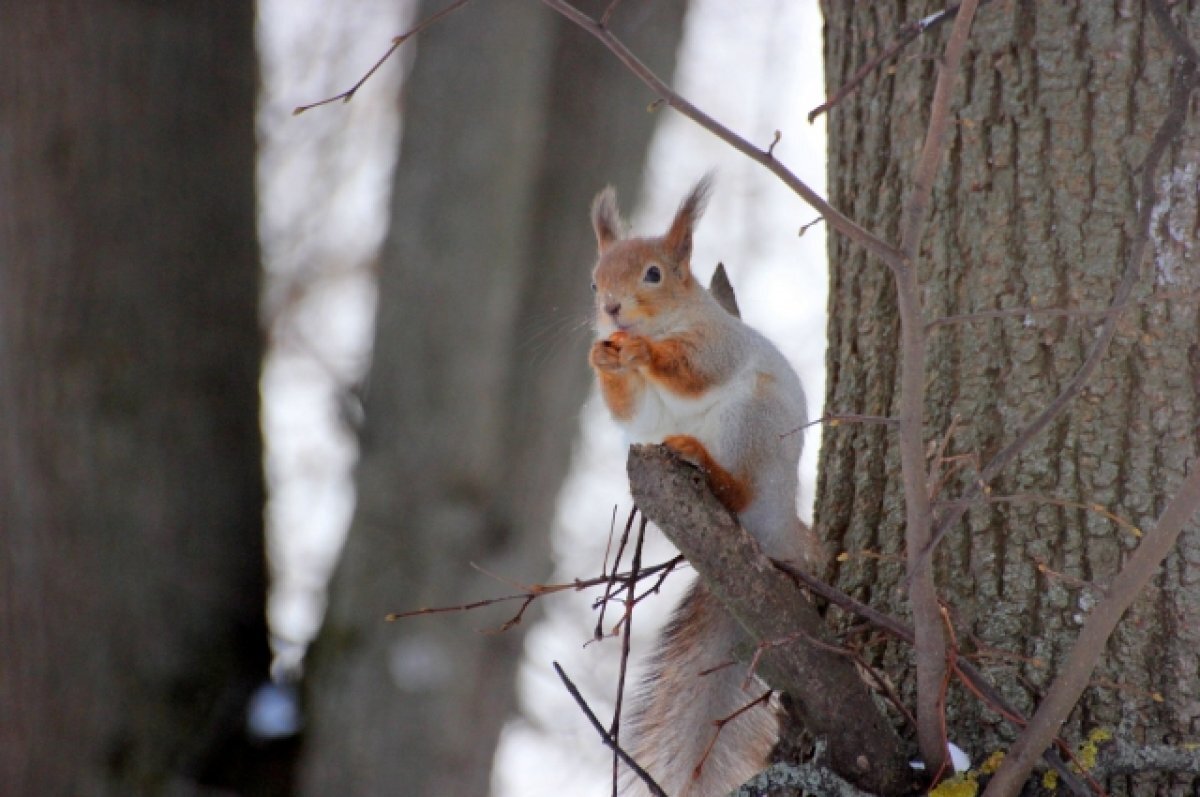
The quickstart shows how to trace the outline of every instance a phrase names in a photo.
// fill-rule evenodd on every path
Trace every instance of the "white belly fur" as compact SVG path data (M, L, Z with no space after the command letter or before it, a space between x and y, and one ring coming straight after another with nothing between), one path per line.
M641 397L633 417L621 424L630 443L660 443L667 437L673 435L690 435L699 440L719 463L725 465L721 434L727 408L744 406L754 381L735 376L722 385L715 386L696 398L680 396L653 383L649 384Z

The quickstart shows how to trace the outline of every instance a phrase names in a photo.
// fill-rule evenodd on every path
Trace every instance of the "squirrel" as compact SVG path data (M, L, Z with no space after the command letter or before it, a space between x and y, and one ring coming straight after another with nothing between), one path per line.
M686 197L664 236L650 238L626 237L612 187L597 194L590 214L599 249L593 276L596 339L588 356L609 412L632 443L663 443L700 468L714 493L771 557L803 563L817 557L817 546L797 516L798 464L806 415L805 396L796 373L775 345L724 308L691 272L692 232L707 203L712 180L705 176ZM710 751L716 721L733 714L761 697L766 687L748 676L745 665L728 666L734 647L750 638L698 578L691 586L662 635L649 672L638 691L622 742L627 751L671 797L713 797L726 794L766 767L779 731L778 709L763 700L723 727ZM632 797L648 793L642 782L627 772L623 794Z

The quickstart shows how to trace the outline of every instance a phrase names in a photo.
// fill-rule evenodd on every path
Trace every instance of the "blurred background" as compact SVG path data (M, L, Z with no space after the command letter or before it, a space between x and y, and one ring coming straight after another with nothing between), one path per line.
M714 170L717 190L697 236L694 269L705 279L724 262L747 320L782 346L801 374L814 418L821 408L826 290L824 230L807 208L760 168L664 107L594 40L537 3L472 3L403 46L350 101L293 115L293 109L351 87L402 32L446 3L265 0L252 4L179 4L150 9L103 1L81 11L11 6L0 12L4 72L0 118L0 479L3 607L0 664L0 772L19 794L609 794L611 759L550 669L559 660L603 718L611 711L620 646L613 638L591 645L594 594L567 592L538 601L514 630L494 634L520 604L384 623L386 613L510 594L516 585L598 576L612 524L629 513L622 440L591 390L586 364L593 241L587 211L594 192L613 183L635 233L659 233L694 180ZM627 0L614 8L612 29L652 68L713 117L763 147L781 133L774 154L819 191L824 188L824 129L804 118L823 98L820 15L815 1ZM684 572L637 615L635 657L688 578ZM806 439L801 513L808 516L818 428ZM655 535L648 559L667 559L670 547Z

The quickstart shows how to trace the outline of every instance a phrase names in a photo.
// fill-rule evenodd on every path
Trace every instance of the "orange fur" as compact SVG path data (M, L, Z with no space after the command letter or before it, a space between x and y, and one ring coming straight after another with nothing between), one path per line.
M601 371L597 374L602 396L610 412L615 419L620 421L627 420L633 417L637 401L641 394L644 387L644 382L638 374L605 372Z
M680 395L694 397L702 395L713 386L711 379L705 374L697 370L692 354L694 348L682 337L646 342L650 351L649 365L646 369L647 375Z
M695 464L704 472L715 495L727 509L735 513L741 512L753 501L753 492L747 481L739 478L718 464L702 443L691 435L673 435L665 438L663 444L677 452L689 461Z
M638 344L642 340L633 338L622 332L617 332L605 340L594 342L588 359L596 373L602 396L612 415L618 420L627 420L633 417L637 403L645 386L644 379L636 369L637 363L648 358L648 354L644 354Z

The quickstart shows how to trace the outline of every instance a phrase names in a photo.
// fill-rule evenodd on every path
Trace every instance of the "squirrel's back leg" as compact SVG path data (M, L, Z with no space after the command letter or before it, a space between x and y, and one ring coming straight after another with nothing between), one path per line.
M695 464L705 473L712 491L725 507L736 514L741 512L753 501L753 494L750 484L718 463L705 446L696 437L689 435L670 435L663 440L663 444L677 452L686 459Z

